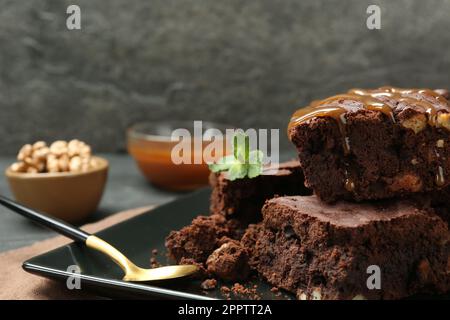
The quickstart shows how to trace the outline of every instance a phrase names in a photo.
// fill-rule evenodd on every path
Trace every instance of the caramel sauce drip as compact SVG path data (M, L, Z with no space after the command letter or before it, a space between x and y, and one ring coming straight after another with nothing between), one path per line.
M345 94L336 95L323 100L313 101L309 106L297 110L291 118L288 128L289 130L293 127L316 117L330 117L341 123L343 114L363 109L381 112L395 122L395 118L392 110L400 103L406 103L422 109L427 113L429 122L432 126L436 125L436 117L439 111L444 110L450 111L449 101L435 91L428 89L404 89L392 87L382 87L374 90L356 89L351 89Z
M416 108L420 108L427 114L428 124L431 126L436 126L438 113L442 111L450 112L450 105L446 98L434 91L429 89L406 89L386 86L370 90L362 89L351 89L345 94L336 95L322 100L313 101L309 106L299 109L292 115L288 128L288 133L293 127L317 117L329 117L334 119L337 123L342 136L344 153L347 155L351 152L351 143L346 131L346 114L350 112L355 112L359 110L364 110L379 111L388 117L391 121L395 123L394 109L398 106L402 104L410 105ZM346 172L346 176L344 184L346 189L350 192L354 191L355 185ZM439 168L436 178L436 184L441 186L445 184L444 176L442 167Z

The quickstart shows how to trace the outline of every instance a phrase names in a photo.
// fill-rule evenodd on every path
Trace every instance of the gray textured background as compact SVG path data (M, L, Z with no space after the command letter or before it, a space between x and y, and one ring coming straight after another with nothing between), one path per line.
M78 137L92 143L97 151L111 152L124 150L124 130L129 124L142 119L159 120L175 118L214 120L244 127L284 128L292 111L312 99L327 96L352 87L370 87L388 84L399 86L424 87L450 87L450 1L440 0L430 1L416 0L376 1L284 0L225 1L115 0L92 1L24 0L0 0L0 155L15 153L21 144L35 140ZM67 5L79 4L82 11L82 31L68 31L65 25ZM382 6L382 30L371 31L366 28L366 7L372 3Z

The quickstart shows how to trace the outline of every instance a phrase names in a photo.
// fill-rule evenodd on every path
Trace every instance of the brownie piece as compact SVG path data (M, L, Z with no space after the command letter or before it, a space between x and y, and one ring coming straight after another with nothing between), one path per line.
M431 205L432 207L441 218L449 224L450 224L450 187L447 187L447 188L431 194Z
M227 177L227 173L212 173L210 176L210 183L212 187L212 191L210 209L213 214L219 214L237 219L244 225L261 220L261 216L260 211L265 201L276 195L307 195L312 194L310 190L304 187L303 174L298 161L281 162L277 167L271 166L264 168L263 174L251 179L247 178L230 181Z
M427 209L432 210L442 218L448 225L450 222L450 187L433 192L422 194L417 195L413 198L415 202L419 207Z
M216 289L217 285L217 280L215 279L205 279L201 284L201 288L204 290L212 290Z
M294 114L289 125L289 136L297 149L301 166L305 176L305 184L313 190L323 201L330 202L344 199L357 201L390 198L443 189L450 184L450 110L447 91L435 90L402 89L389 87L384 87L374 90L350 90L347 94L339 95L320 101L313 102L310 106L299 110Z
M199 216L193 220L191 224L177 231L172 231L166 239L165 245L168 251L169 256L179 263L182 258L187 259L191 259L199 263L204 263L212 252L225 241L235 238L239 238L241 234L238 228L238 224L234 219L228 220L223 216L215 214L210 216Z
M233 240L223 244L209 256L206 262L208 272L226 281L235 281L244 280L248 277L250 270L248 263L248 256L247 249L242 246L239 241Z
M323 204L316 196L302 197L280 197L267 201L262 211L264 220L260 223L249 227L241 242L250 252L249 264L272 284L296 294L299 299L351 299L355 298L376 299L398 299L421 293L444 293L450 289L450 272L449 268L450 238L447 226L438 216L425 210L419 210L408 202L392 200L375 203L361 203L339 202L334 205ZM366 284L372 273L367 273L368 266L377 265L381 271L381 289L369 290Z

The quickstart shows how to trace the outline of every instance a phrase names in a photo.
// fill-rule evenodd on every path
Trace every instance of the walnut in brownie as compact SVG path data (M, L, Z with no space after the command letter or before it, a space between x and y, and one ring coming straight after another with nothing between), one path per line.
M334 205L326 205L315 196L308 197L279 197L268 201L263 209L263 222L249 228L241 241L244 246L250 250L250 265L255 269L273 285L295 293L299 299L351 299L362 296L368 299L397 299L420 293L444 293L450 289L449 265L450 241L447 225L436 215L427 211L418 209L405 201L381 201L377 203L359 203L339 202ZM368 277L367 268L373 265L379 266L381 271L381 289L369 290L366 284Z
M239 220L244 226L251 222L261 221L261 216L260 211L265 201L277 195L307 195L312 194L310 190L304 187L304 181L303 174L298 161L291 161L280 163L277 167L271 166L264 168L263 174L251 179L247 178L230 181L227 177L227 173L210 174L210 183L212 187L212 191L210 208L212 213L222 215Z
M364 200L389 198L442 189L450 184L450 109L448 99L448 92L442 90L416 89L404 89L384 87L374 90L366 90L354 89L345 94L312 103L309 107L300 109L293 115L289 127L289 137L297 148L301 166L304 172L306 185L311 188L323 201L330 202L342 199Z

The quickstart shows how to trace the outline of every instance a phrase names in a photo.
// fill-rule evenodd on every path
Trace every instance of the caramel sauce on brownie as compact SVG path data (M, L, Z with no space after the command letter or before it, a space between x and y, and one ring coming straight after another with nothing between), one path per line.
M439 126L438 117L440 113L450 113L450 108L449 101L441 94L444 94L442 90L434 91L430 89L408 89L386 86L375 89L352 89L345 93L326 98L326 99L313 101L309 106L298 109L293 115L288 126L288 132L294 127L317 117L326 117L333 118L338 125L342 137L344 154L347 155L351 153L351 142L347 134L347 120L346 115L361 110L379 111L394 123L396 122L394 111L398 112L408 108L411 108L425 114L427 121L425 123L435 128ZM355 185L346 169L345 176L344 187L350 192L355 191ZM440 165L436 174L436 183L439 187L445 185L445 180L443 170Z
M362 109L381 112L395 123L394 109L404 104L420 108L428 115L428 121L430 125L435 126L437 115L440 111L450 112L450 107L446 98L434 91L429 89L404 89L392 87L382 87L374 90L360 89L351 89L345 94L336 95L322 100L313 101L308 107L298 109L293 115L289 124L289 129L316 117L330 117L345 125L345 114L349 112L355 112Z

